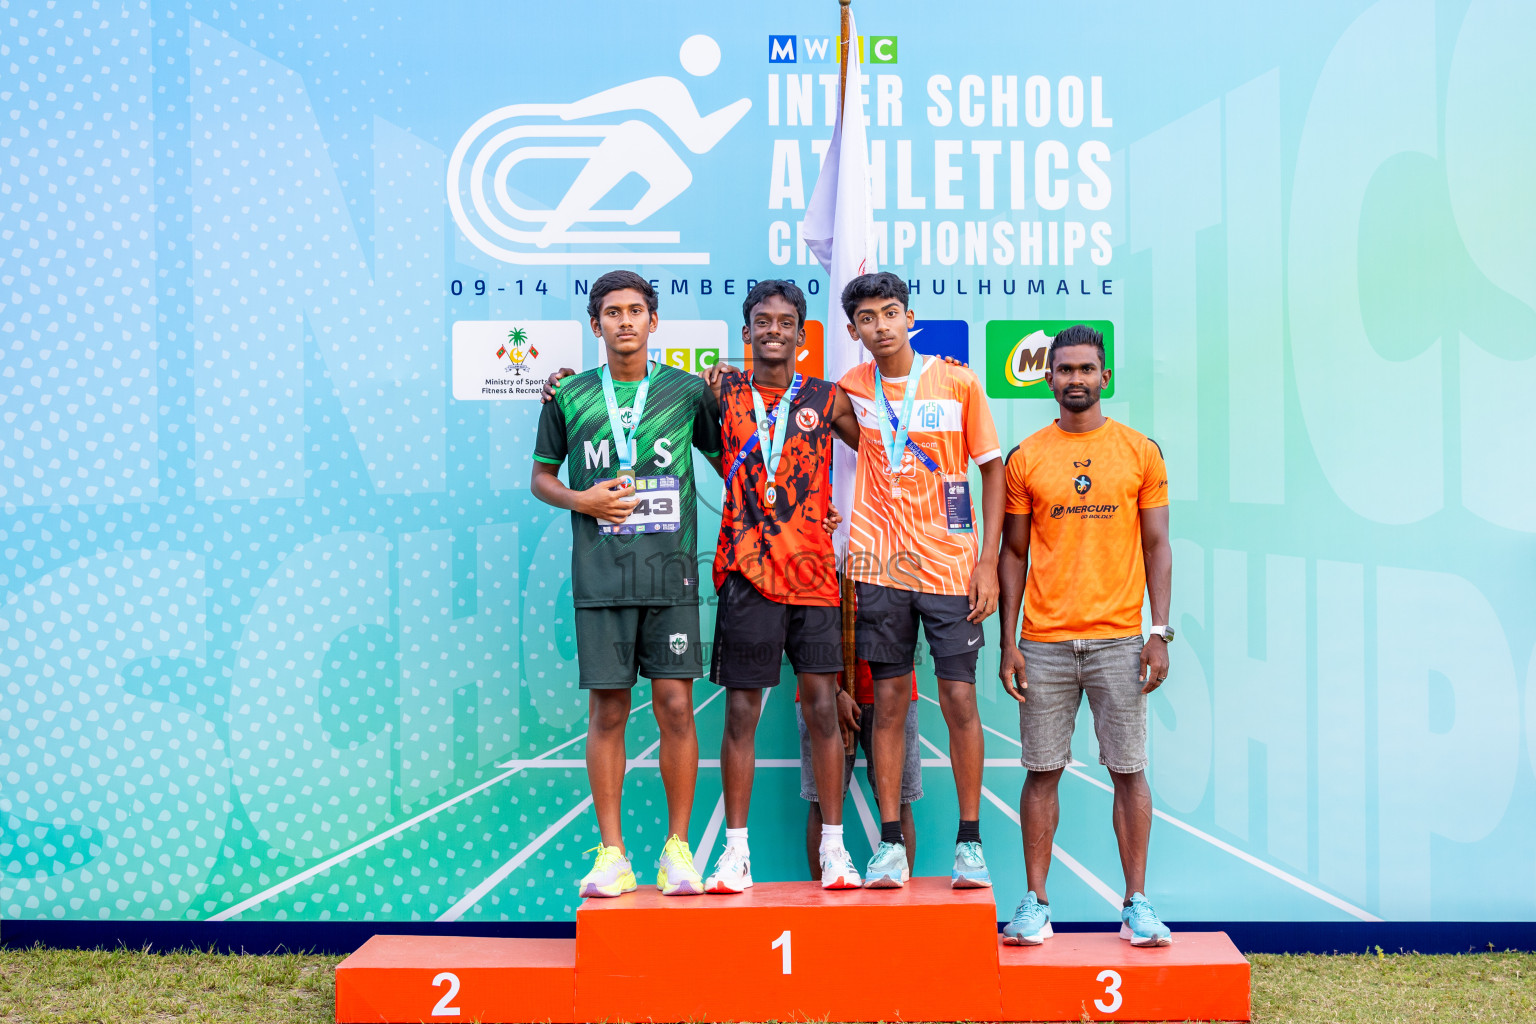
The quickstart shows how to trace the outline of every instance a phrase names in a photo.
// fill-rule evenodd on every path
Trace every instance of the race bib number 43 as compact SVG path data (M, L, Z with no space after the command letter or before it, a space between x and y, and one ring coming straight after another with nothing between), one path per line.
M635 504L629 517L621 524L599 523L600 533L606 535L631 535L644 533L675 532L680 528L680 479L676 476L642 476L635 479Z

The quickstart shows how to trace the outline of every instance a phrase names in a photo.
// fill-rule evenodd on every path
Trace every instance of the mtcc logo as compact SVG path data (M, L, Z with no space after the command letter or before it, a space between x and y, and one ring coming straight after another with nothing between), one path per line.
M664 127L693 154L706 154L741 120L752 104L745 97L702 116L686 84L672 76L639 79L568 103L516 104L500 108L477 120L459 140L448 165L447 198L458 227L479 250L507 263L540 265L631 264L653 261L675 264L708 264L710 253L675 251L682 240L679 231L641 230L638 226L684 192L694 180L689 165L652 121ZM697 78L714 73L721 61L720 46L708 35L693 35L682 43L678 57L684 70ZM611 191L631 173L644 181L644 193L627 209L598 208ZM535 196L526 193L556 175L574 160L581 164L563 193ZM549 174L548 163L557 162L555 175Z

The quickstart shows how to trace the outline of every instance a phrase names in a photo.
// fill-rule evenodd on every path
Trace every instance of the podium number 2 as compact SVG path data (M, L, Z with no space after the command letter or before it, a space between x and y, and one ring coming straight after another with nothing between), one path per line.
M782 974L790 975L792 971L791 934L790 930L786 930L772 942L771 947L782 951Z
M1105 1013L1114 1013L1122 1007L1123 999L1120 990L1122 979L1117 971L1105 969L1098 974L1096 980L1105 984L1105 995L1108 999L1096 999L1094 1005L1099 1011Z
M450 972L443 972L436 975L432 981L432 987L436 988L442 985L447 985L447 991L434 1007L432 1011L432 1016L456 1016L461 1013L460 1009L450 1004L460 991L460 982L457 976Z

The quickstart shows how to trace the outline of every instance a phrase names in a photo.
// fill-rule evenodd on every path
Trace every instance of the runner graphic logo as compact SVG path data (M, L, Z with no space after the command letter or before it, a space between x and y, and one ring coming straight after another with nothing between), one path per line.
M701 114L687 85L672 76L655 76L620 85L568 103L513 104L481 116L461 137L448 164L447 198L456 223L472 245L506 263L530 265L633 264L655 261L671 264L708 264L710 253L678 251L680 232L641 228L642 224L689 188L694 173L672 142L639 114L660 122L689 153L706 154L744 117L752 102L745 96L708 114ZM516 190L520 175L541 162L581 163L563 195L528 196ZM685 72L698 78L714 73L721 61L720 46L708 35L693 35L682 43L678 58ZM602 208L605 197L629 175L638 176L646 185L643 194L627 209Z

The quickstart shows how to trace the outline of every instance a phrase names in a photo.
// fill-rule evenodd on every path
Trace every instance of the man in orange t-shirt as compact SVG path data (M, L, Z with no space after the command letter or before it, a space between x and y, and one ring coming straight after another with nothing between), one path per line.
M1086 693L1092 712L1102 761L1114 783L1113 819L1126 880L1121 935L1136 946L1166 946L1172 939L1143 893L1153 803L1146 780L1146 699L1167 676L1171 579L1167 474L1161 450L1151 439L1104 416L1098 397L1110 381L1101 333L1078 324L1059 333L1049 349L1047 379L1060 406L1060 418L1024 440L1006 459L1007 503L999 570L1003 686L1020 704L1021 761L1028 771L1020 802L1029 890L1003 935L1008 944L1038 944L1051 936L1049 904L1045 886L1059 810L1057 790L1061 773L1072 760L1070 745L1077 712ZM1144 589L1149 596L1154 625L1143 643L1141 611ZM1015 635L1022 598L1023 630Z
M840 296L852 333L874 358L849 370L839 382L851 400L859 423L860 447L845 573L856 581L856 654L869 662L874 679L874 739L882 837L866 872L866 888L900 887L908 876L898 799L909 677L913 669L920 620L932 654L942 713L947 724L959 814L952 887L991 886L978 830L985 747L975 694L975 669L982 639L982 621L996 609L997 549L1003 519L1004 479L999 442L980 381L972 370L915 353L908 334L913 322L905 281L891 273L876 273L853 278ZM984 538L979 546L967 470L973 461L980 467Z

